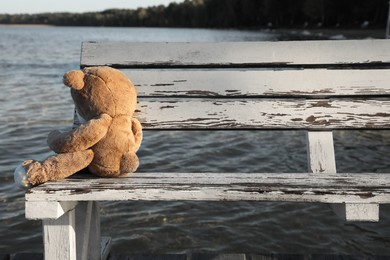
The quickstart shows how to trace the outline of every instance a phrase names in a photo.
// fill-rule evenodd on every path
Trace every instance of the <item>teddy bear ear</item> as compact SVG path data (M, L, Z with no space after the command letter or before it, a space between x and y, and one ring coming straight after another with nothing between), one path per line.
M63 82L65 85L77 90L79 90L83 88L84 86L84 75L83 71L79 70L73 70L64 74L63 81Z

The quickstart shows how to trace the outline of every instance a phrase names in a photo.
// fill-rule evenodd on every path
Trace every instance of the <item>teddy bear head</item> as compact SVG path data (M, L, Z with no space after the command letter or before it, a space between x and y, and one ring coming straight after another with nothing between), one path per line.
M109 67L92 67L81 70L75 70L67 72L63 77L63 81L65 85L71 88L71 94L75 104L78 113L84 120L89 120L102 114L105 113L113 117L124 115L132 116L136 106L136 91L130 80L120 71Z

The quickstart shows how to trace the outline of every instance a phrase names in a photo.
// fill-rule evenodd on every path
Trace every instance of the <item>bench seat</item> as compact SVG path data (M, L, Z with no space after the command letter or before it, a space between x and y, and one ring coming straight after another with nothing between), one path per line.
M271 201L337 203L390 203L390 179L388 174L332 174L315 177L307 174L297 173L178 173L136 173L128 177L103 179L94 177L79 177L46 183L35 188L26 195L28 213L31 218L35 208L29 209L29 203L43 201L125 201L129 200L146 201L176 201L180 200L211 201Z

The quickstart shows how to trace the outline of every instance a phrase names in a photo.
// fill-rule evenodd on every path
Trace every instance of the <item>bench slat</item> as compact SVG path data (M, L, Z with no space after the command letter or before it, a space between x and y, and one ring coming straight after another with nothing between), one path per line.
M307 131L306 135L307 139L307 145L308 167L308 172L315 174L325 174L338 172L336 170L336 164L334 148L333 135L333 131Z
M353 174L319 175L315 177L308 174L242 173L137 173L129 177L108 179L96 178L79 179L75 178L46 183L30 190L26 195L26 203L42 201L85 201L94 200L98 201L113 200L136 200L147 201L170 200L202 200L206 201L235 200L280 201L299 202L350 203L390 203L390 179L388 174Z
M142 69L134 70L124 69L123 72L130 78L137 88L139 96L181 96L189 97L193 96L234 97L240 96L245 97L273 96L298 97L328 97L352 95L366 96L375 95L390 95L390 70L386 69L376 70L337 70L315 69L293 70L278 70L242 69L238 70L228 69L221 70L183 69L152 69L146 70Z
M230 67L239 66L262 66L266 65L273 66L311 65L328 64L367 64L390 63L390 50L388 40L347 40L343 41L305 41L273 42L257 42L191 43L105 43L87 42L82 45L81 67L109 65L116 67L159 67L192 66Z
M194 98L183 99L179 98L168 98L164 99L158 98L139 98L139 103L135 115L141 122L144 128L153 130L162 129L312 129L316 130L327 129L390 129L390 100L372 99L353 100L349 99L312 100L300 99L248 99L230 98L226 99Z

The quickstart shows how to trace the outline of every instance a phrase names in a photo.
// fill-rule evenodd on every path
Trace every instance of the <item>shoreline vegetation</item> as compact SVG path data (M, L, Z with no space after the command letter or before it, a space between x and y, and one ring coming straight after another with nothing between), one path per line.
M320 28L331 29L385 29L387 20L389 5L388 0L374 0L370 1L362 0L187 0L178 3L173 2L166 6L162 5L135 9L111 9L98 12L72 13L61 12L56 13L20 14L0 14L0 24L4 25L65 26L90 26L113 27L163 27L180 28L257 29L285 29L294 28L315 30Z
M339 40L348 39L381 39L386 38L386 34L384 29L376 29L360 28L356 29L352 28L345 29L335 28L330 29L326 28L315 28L311 29L297 28L292 28L284 29L286 28L276 29L253 29L247 29L250 31L260 31L273 33L274 32L281 34L281 40L314 40L335 39ZM18 27L22 28L27 27L35 28L56 27L56 25L38 24L1 24L0 22L0 27ZM115 27L118 28L163 28L161 27ZM172 29L198 29L196 28L192 28L170 27ZM232 28L211 28L214 29L221 29L228 30Z

